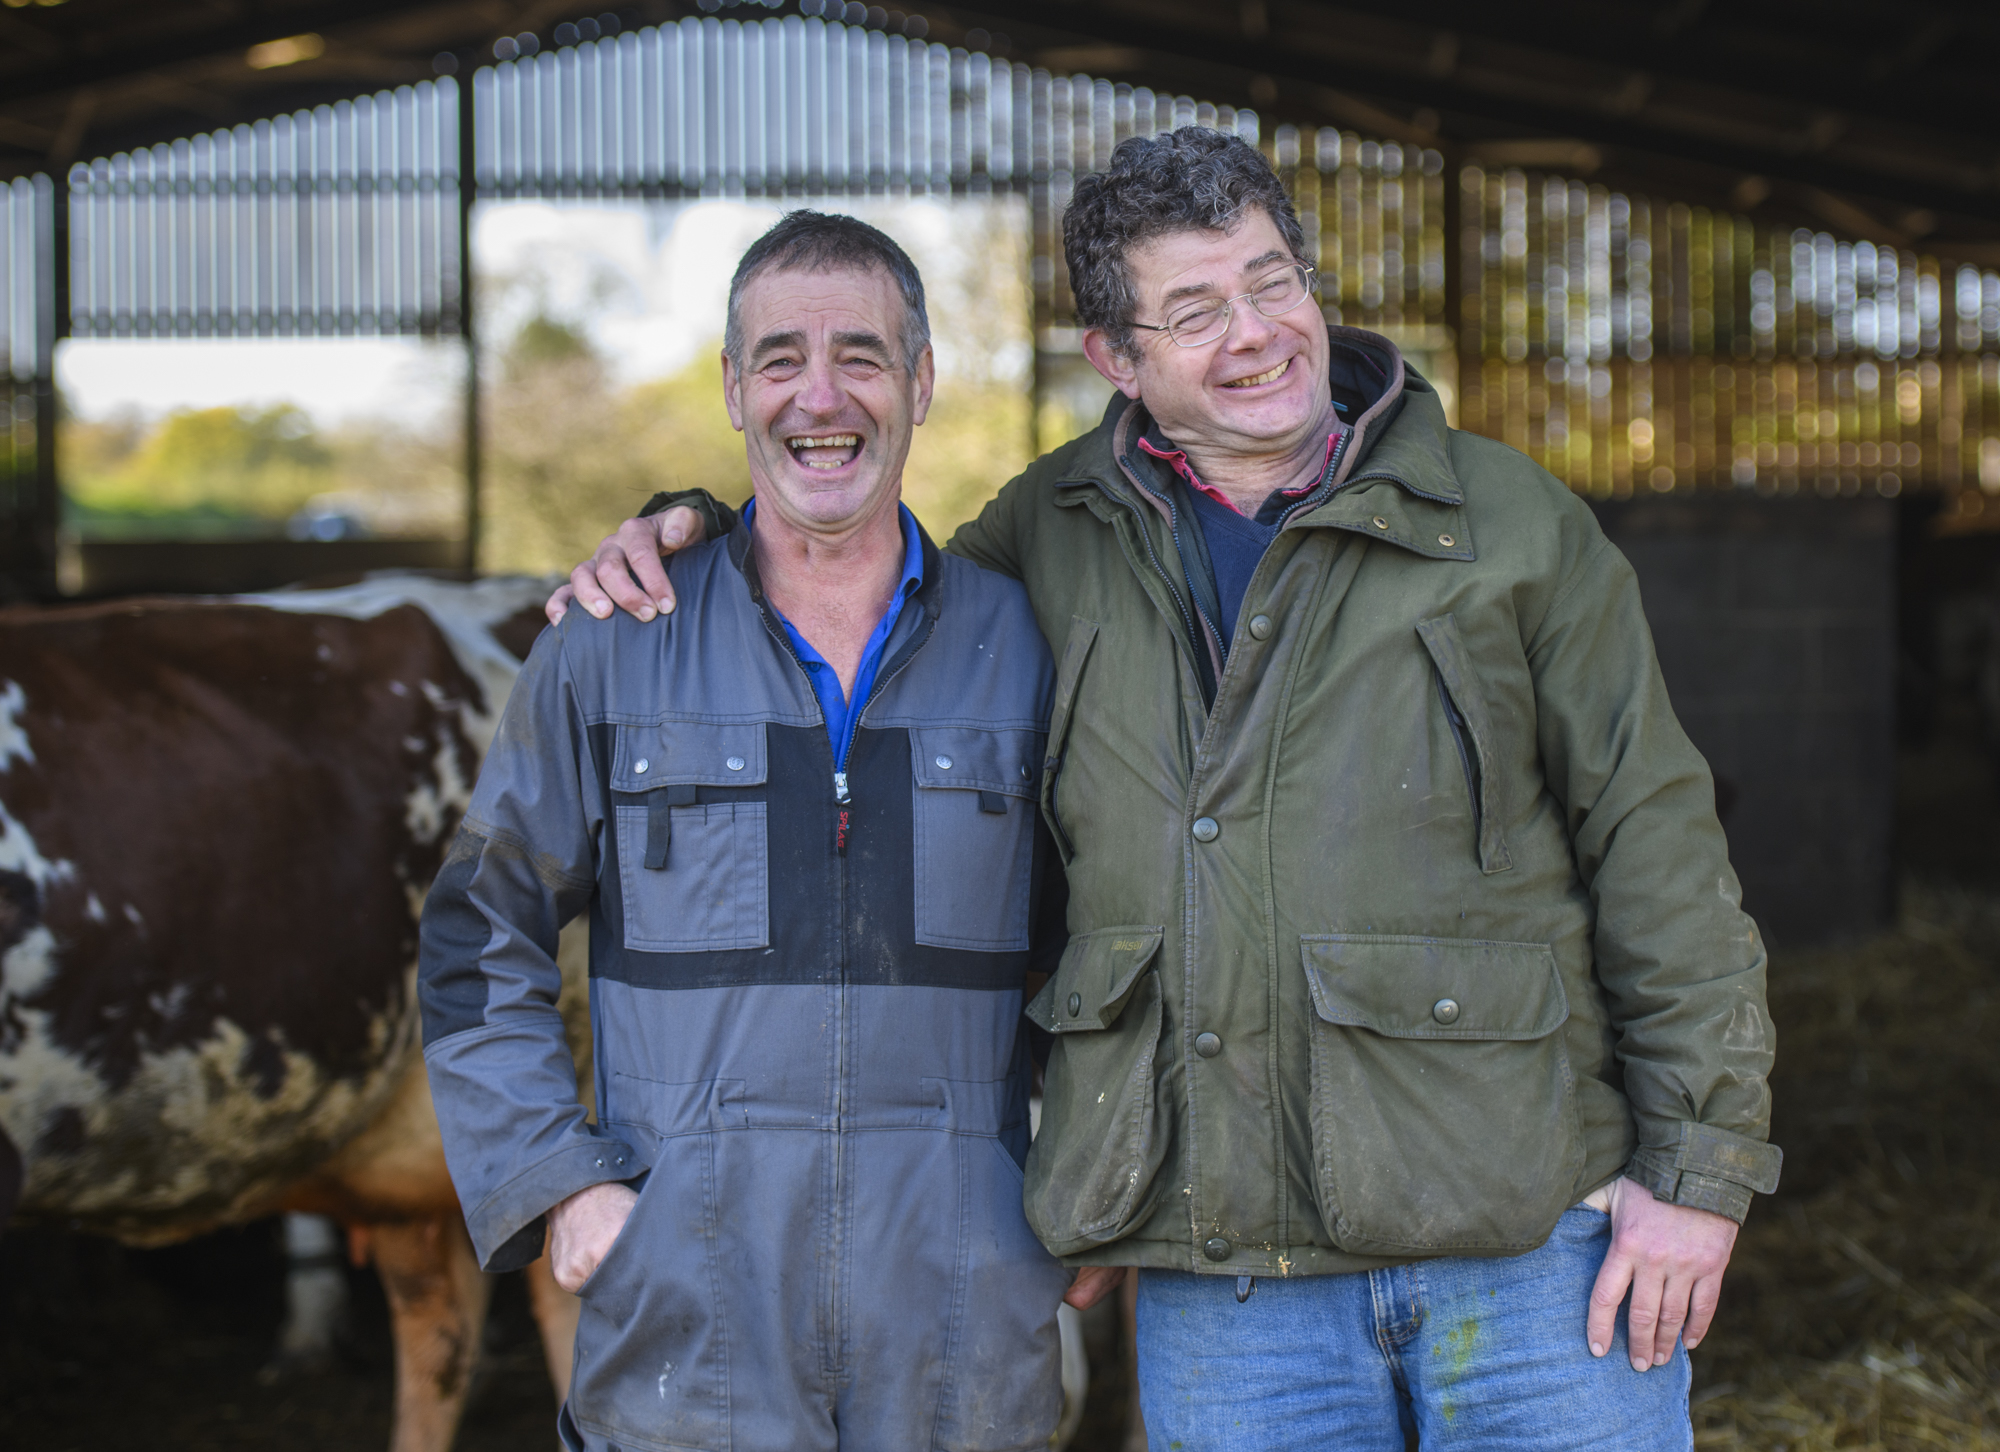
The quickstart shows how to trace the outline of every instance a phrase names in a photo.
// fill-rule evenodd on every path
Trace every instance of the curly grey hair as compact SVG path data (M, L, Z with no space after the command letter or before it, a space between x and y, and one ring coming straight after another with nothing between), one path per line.
M1249 210L1257 207L1269 215L1295 259L1309 263L1302 228L1281 183L1262 154L1240 138L1208 128L1191 126L1158 136L1128 138L1113 151L1109 170L1080 178L1064 215L1064 250L1080 325L1102 330L1113 350L1129 358L1137 355L1132 323L1138 300L1127 259L1131 248L1159 236L1189 230L1227 231Z
M735 367L742 369L746 344L738 306L743 288L755 277L767 271L880 270L886 272L899 288L905 307L899 342L906 367L913 369L931 337L922 278L906 252L886 233L851 216L800 209L786 214L752 244L742 257L729 285L723 349Z

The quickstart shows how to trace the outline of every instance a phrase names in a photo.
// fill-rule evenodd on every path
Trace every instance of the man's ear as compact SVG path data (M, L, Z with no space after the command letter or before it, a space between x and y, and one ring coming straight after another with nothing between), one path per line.
M1093 328L1085 331L1082 342L1084 353L1095 369L1129 399L1137 400L1140 396L1135 361L1113 350L1103 330Z
M934 352L927 345L919 358L915 371L916 393L912 420L913 426L921 425L925 422L933 396L935 377Z
M722 355L722 367L725 404L732 426L738 433L743 431L743 411L739 392L741 380L728 353L724 351Z

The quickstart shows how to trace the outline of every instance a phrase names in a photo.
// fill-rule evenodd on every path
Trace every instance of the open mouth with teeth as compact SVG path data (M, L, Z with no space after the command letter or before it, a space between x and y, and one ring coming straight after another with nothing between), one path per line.
M861 436L851 433L813 436L805 435L789 437L786 442L793 458L806 468L811 470L832 471L843 468L859 456L861 445Z
M1250 377L1231 381L1220 386L1233 389L1246 389L1274 382L1285 376L1294 361L1289 358L1266 372Z

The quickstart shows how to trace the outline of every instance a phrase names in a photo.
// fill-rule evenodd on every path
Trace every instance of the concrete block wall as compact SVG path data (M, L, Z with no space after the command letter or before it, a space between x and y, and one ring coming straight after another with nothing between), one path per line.
M1875 499L1761 499L1714 495L1607 502L1595 506L1602 526L1635 567L1663 670L1678 716L1718 778L1718 799L1747 908L1773 945L1796 946L1855 937L1886 926L1892 911L1895 714L1897 515L1892 502Z

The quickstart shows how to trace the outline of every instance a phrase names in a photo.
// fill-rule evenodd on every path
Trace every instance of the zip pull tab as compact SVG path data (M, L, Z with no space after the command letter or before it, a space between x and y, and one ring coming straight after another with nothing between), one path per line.
M846 805L850 800L850 796L846 773L842 771L836 771L833 776L836 801Z
M851 827L850 795L845 771L835 771L834 778L836 800L839 805L836 827L836 855L844 857L847 853L848 840Z

